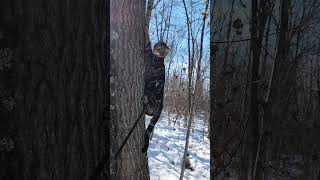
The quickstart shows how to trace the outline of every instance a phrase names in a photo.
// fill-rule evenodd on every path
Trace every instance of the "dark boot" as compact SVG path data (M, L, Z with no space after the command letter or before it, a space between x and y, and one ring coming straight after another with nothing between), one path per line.
M149 145L150 137L150 136L153 131L155 125L159 119L160 117L161 112L163 105L162 107L162 103L159 105L161 105L159 110L157 112L151 119L149 124L146 130L145 131L145 142L144 146L142 150L142 153L145 153L147 150Z
M145 143L144 141L144 147L142 149L142 153L146 153L149 145L150 135L149 131L147 130L145 130L145 134L144 139Z

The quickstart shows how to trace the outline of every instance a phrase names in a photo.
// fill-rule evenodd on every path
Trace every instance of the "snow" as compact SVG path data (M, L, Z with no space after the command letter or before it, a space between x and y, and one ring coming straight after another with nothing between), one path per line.
M169 126L167 117L163 113L156 125L154 130L148 151L148 160L150 176L150 180L178 180L180 175L182 159L183 153L184 153L185 139L187 129L182 127L182 119L180 119L181 123L181 128L176 123L175 127L172 122ZM207 133L208 127L203 128L204 122L201 118L196 118L193 125L194 129L194 133L191 130L189 142L188 157L194 170L186 169L185 171L184 180L208 180L210 176L210 147L209 140L207 137ZM151 118L151 116L146 116L146 126L148 125Z

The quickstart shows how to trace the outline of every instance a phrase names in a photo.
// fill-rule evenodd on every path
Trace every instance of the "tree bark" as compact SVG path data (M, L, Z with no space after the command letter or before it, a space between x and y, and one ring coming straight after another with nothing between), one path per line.
M83 180L87 179L102 155L107 152L108 146L107 122L104 116L106 84L106 63L104 53L104 42L106 30L106 1L100 0L59 1L55 0L39 1L32 0L27 2L22 0L13 1L5 0L0 7L1 18L0 29L6 31L1 39L1 49L8 48L13 52L12 64L10 70L14 76L11 82L13 89L10 93L11 99L15 105L6 118L1 120L7 127L7 132L2 131L2 137L11 142L11 148L0 152L0 179L8 179L13 180L30 179L35 180L40 179ZM0 111L1 115L2 118L4 111ZM105 174L100 177L106 179Z
M133 0L129 1L123 0L112 0L110 8L110 29L111 75L110 79L111 83L111 140L111 156L113 156L119 148L125 137L130 130L134 122L138 117L142 110L142 101L144 86L143 76L144 72L144 23L144 14L143 1ZM112 175L112 179L119 180L149 180L147 157L141 151L144 144L144 134L145 130L144 121L141 120L131 136L114 164L111 164Z

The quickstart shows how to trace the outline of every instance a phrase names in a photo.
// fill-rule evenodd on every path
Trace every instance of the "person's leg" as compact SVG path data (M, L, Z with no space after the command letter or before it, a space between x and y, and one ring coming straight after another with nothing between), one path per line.
M153 130L155 125L158 121L160 117L161 112L157 112L152 118L150 121L150 122L146 130L147 132L148 130L149 134L151 134Z
M155 110L157 110L153 107L157 106L154 104L156 103L154 99L155 98L151 98L153 97L149 95L144 95L144 102L145 110L145 114L149 116L154 116Z
M158 121L160 117L163 106L163 103L161 102L159 102L159 107L155 114L150 121L150 122L145 132L145 144L143 149L142 150L143 153L147 151L149 144L150 136L154 129L154 127Z

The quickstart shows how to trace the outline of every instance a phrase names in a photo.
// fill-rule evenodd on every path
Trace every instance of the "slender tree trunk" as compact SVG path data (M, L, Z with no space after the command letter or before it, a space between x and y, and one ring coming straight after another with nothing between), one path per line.
M185 0L183 0L183 4L185 9L185 13L187 18L188 38L188 51L189 57L188 62L188 97L187 114L188 118L187 119L187 128L186 141L184 150L184 154L182 160L181 167L180 180L183 180L185 168L185 165L187 156L189 141L190 132L192 119L193 116L192 111L192 74L193 64L193 60L190 59L190 38L192 37L191 32L191 25L189 21L189 18L186 5Z
M107 153L108 145L107 122L104 118L104 107L106 76L104 50L104 41L106 30L105 24L106 20L106 1L100 0L58 1L54 0L40 1L25 1L21 0L13 1L5 0L0 7L1 18L0 31L4 30L0 49L7 48L12 52L12 65L10 70L15 75L11 82L15 88L10 95L15 105L8 114L7 119L2 119L3 111L0 112L1 119L7 126L8 130L5 137L13 144L7 151L0 151L0 179L16 180L27 179L37 180L42 179L51 180L55 179L68 180L86 180L99 160L102 154ZM106 175L102 175L101 179L106 179ZM5 38L7 42L2 41Z
M110 27L111 77L111 148L111 157L118 150L125 137L130 130L134 122L138 117L142 110L142 101L144 82L143 83L144 63L144 55L142 50L144 49L144 36L143 31L144 23L144 10L142 1L134 0L129 1L123 0L112 0L110 8L111 12L110 17ZM149 180L147 157L141 152L144 142L144 134L145 128L143 119L141 120L126 144L116 162L111 166L112 172L112 179L117 180Z
M267 138L267 153L273 156L268 160L274 160L273 157L277 156L277 152L273 150L276 149L279 144L280 137L279 135L281 124L282 123L288 120L289 115L287 109L290 105L287 100L292 84L293 86L292 77L292 65L288 58L289 46L289 41L288 36L289 30L288 26L289 18L289 14L290 0L283 0L281 4L281 12L280 33L277 50L276 58L274 64L273 70L271 76L269 91L267 94L267 103L265 106L265 120L268 124L268 132L271 132Z
M205 7L203 15L201 31L200 44L199 53L199 57L197 67L197 72L196 76L195 89L194 96L196 97L200 97L201 95L201 84L202 86L201 79L201 69L203 52L203 45L204 33L206 21L207 14L209 3L208 1L205 1ZM193 101L195 107L195 111L197 111L197 106L196 101ZM195 99L194 97L193 99Z

